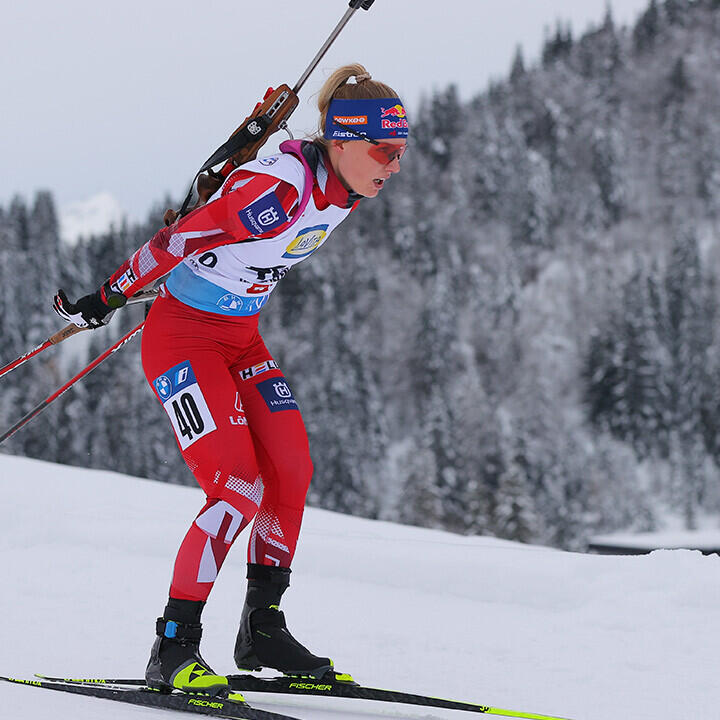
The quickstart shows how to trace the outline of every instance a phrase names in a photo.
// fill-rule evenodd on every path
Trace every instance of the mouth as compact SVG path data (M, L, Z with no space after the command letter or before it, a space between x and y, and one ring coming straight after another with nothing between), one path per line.
M383 187L384 183L385 183L385 179L376 178L373 181L374 184L378 189Z

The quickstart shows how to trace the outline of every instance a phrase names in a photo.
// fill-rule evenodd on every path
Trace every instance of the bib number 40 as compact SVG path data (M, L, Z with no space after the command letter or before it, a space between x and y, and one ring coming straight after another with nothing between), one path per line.
M166 371L155 379L152 384L174 428L179 445L184 450L203 436L215 430L216 426L194 372L189 361L184 361Z
M202 437L215 430L216 426L199 385L195 382L185 387L167 400L164 405L166 411L174 428L179 445L183 451Z
M202 435L205 428L205 423L195 400L189 392L185 392L179 398L172 401L172 408L174 412L179 434L191 442L198 436Z

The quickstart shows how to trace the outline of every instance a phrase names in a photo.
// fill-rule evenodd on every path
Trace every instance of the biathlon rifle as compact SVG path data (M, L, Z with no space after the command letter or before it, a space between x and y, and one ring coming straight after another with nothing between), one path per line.
M275 89L270 88L263 99L243 122L231 135L228 140L215 151L201 167L191 183L190 189L179 211L168 209L164 216L164 222L168 226L191 211L205 204L219 188L232 171L241 165L254 159L260 149L276 131L287 128L288 119L299 103L298 93L329 48L355 12L359 9L369 10L375 0L350 0L349 8L292 89L288 85L284 84ZM196 189L198 199L191 209L190 205ZM213 169L222 163L222 167L217 171Z

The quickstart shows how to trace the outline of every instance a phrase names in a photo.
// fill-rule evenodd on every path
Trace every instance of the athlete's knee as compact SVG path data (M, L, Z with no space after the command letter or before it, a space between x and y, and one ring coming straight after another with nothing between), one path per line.
M255 474L254 479L250 481L234 474L228 474L219 479L219 495L223 500L243 513L248 521L255 516L262 501L264 490L263 481L259 474Z
M226 438L224 445L218 442L187 450L183 454L184 460L200 485L209 497L222 497L235 506L233 498L237 496L242 497L258 506L262 495L262 483L258 479L259 472L257 462L251 445L239 448L235 438ZM238 500L240 510L249 511L246 501Z
M206 504L196 518L194 524L213 540L220 541L228 546L232 544L238 535L251 520L255 514L248 515L228 502L218 498L208 499Z
M285 498L291 496L297 497L299 504L304 504L304 500L309 488L313 473L313 462L308 454L296 455L298 456L284 458L274 464L279 480L279 492Z

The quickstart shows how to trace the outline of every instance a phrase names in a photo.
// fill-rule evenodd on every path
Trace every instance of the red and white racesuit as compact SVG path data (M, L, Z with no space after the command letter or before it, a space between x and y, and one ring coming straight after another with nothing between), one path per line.
M152 305L143 333L142 354L145 376L169 415L184 459L208 497L188 532L177 555L170 595L180 600L206 600L233 540L254 517L248 550L248 562L289 567L295 550L312 470L305 427L291 390L257 330L258 313L279 280L295 264L310 256L355 206L358 196L348 194L321 151L311 143L285 142L280 154L248 163L231 174L211 202L157 233L109 278L112 288L128 296L171 271L163 293Z

